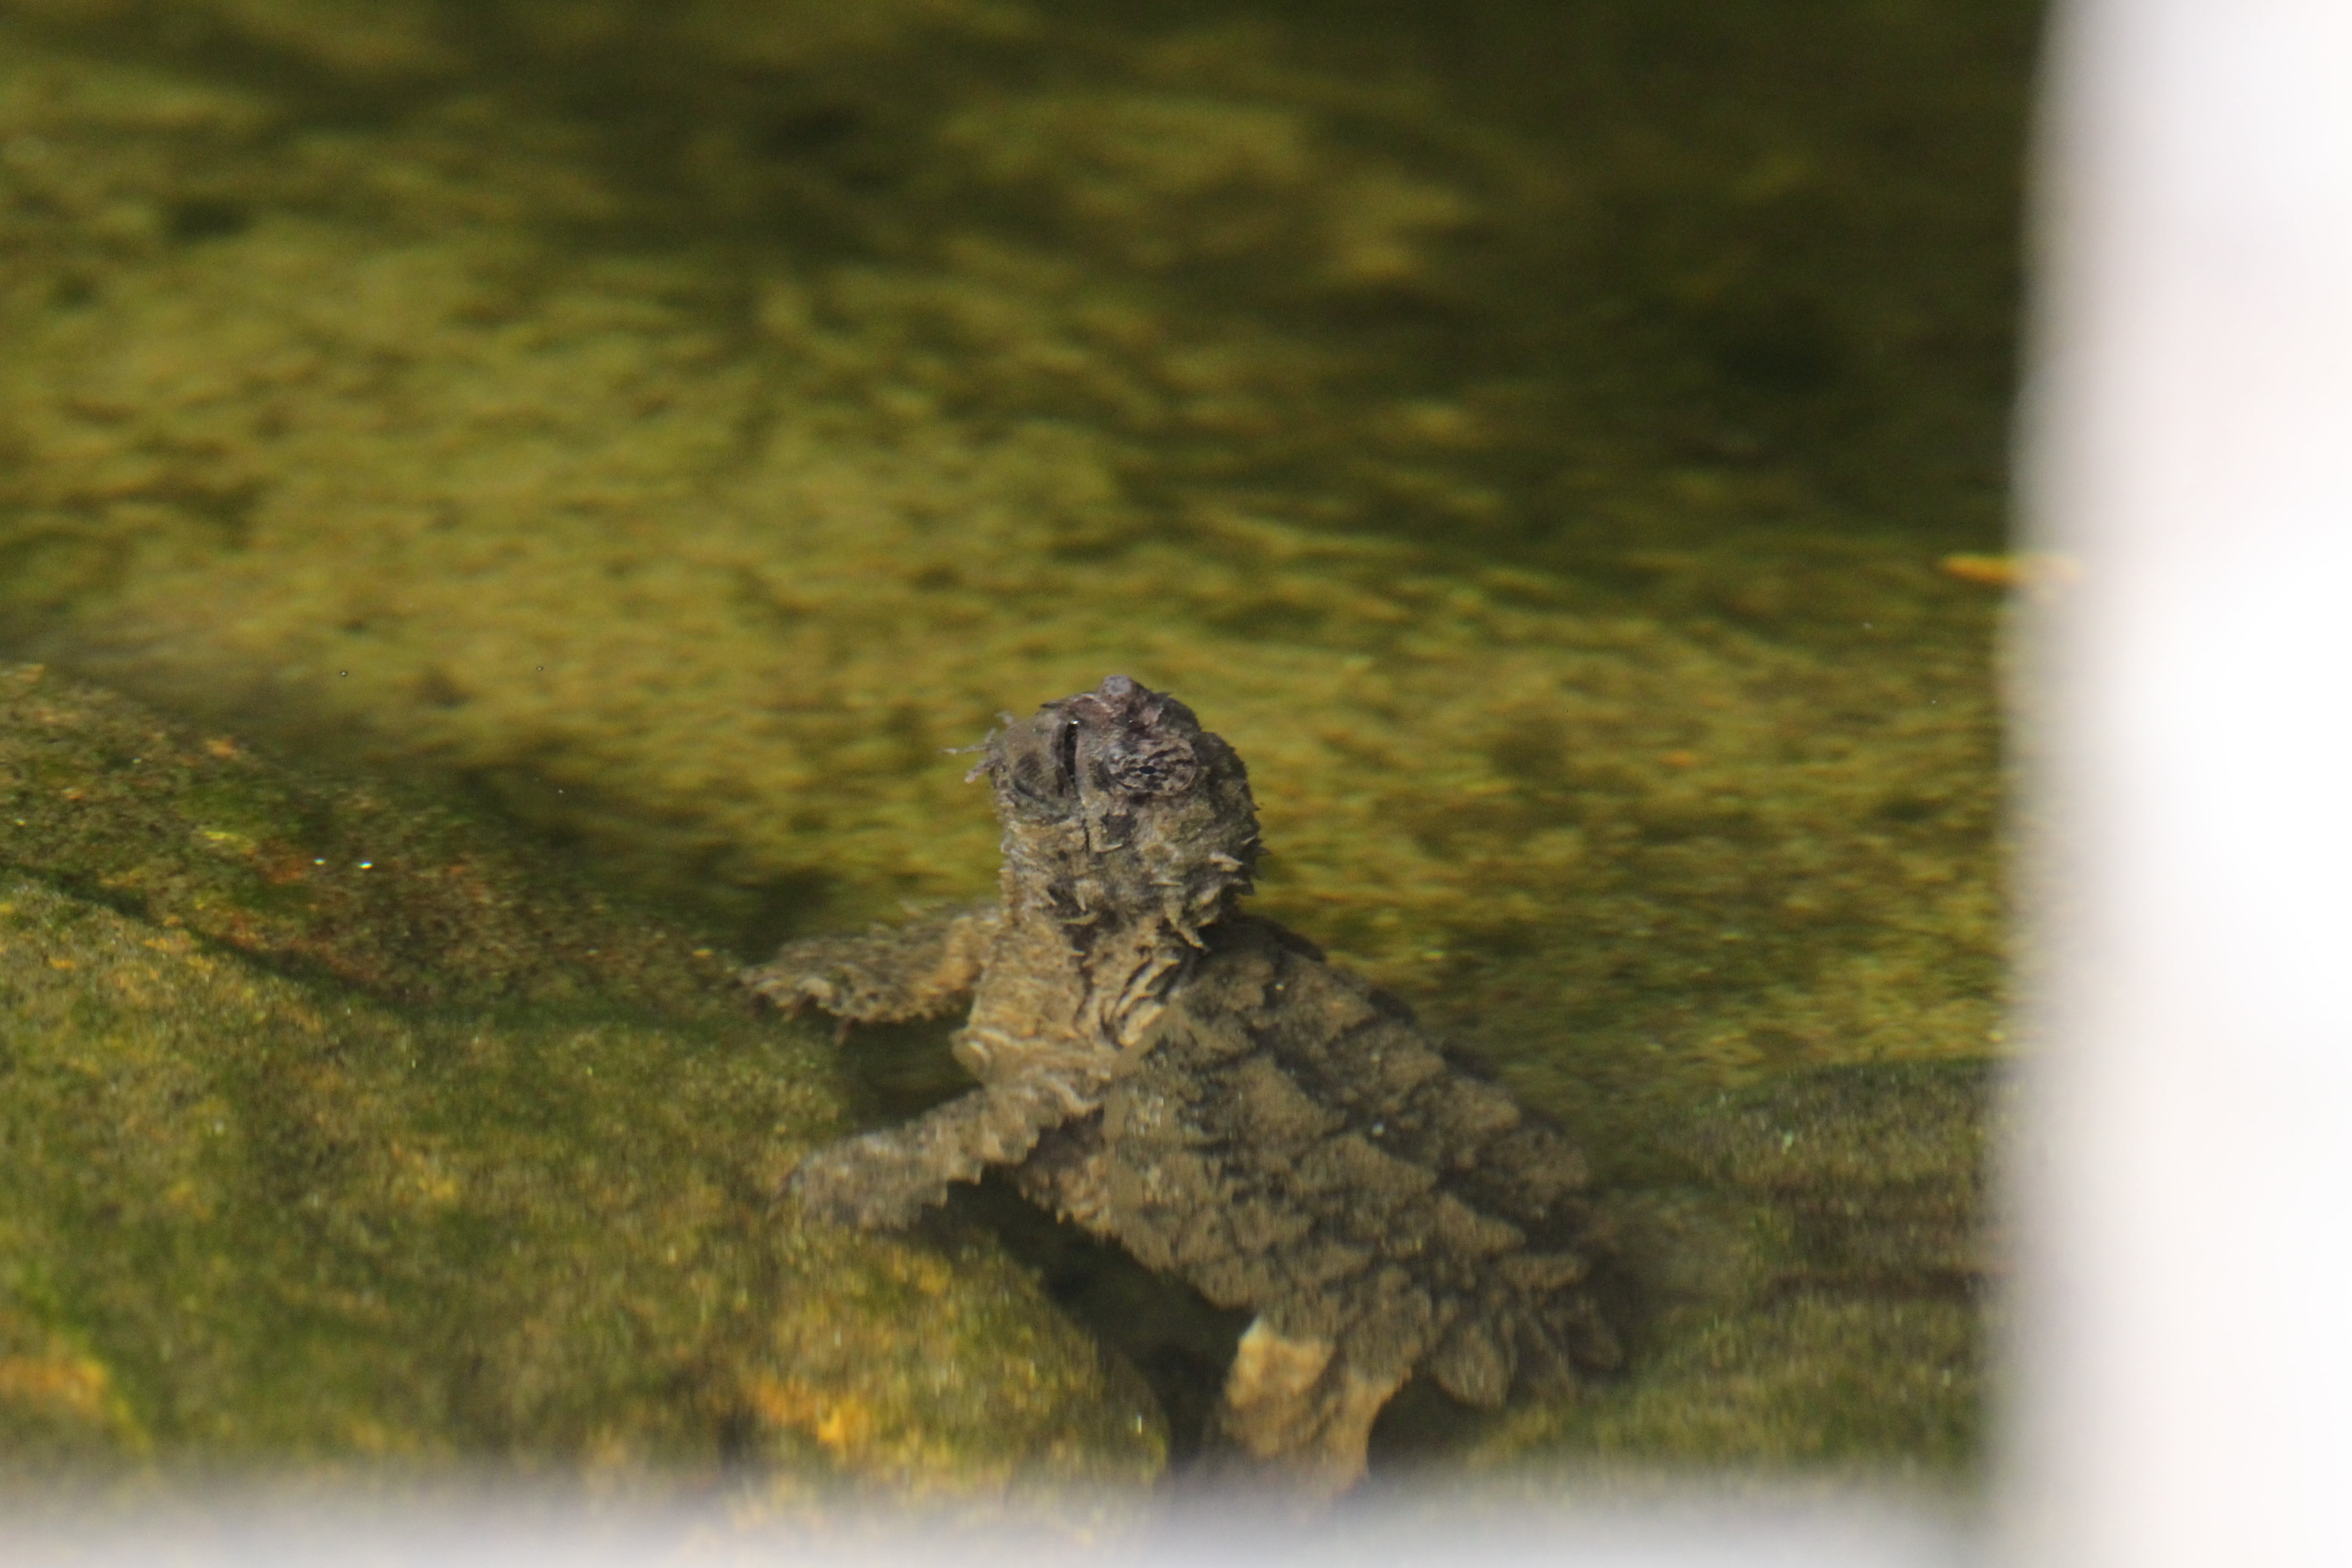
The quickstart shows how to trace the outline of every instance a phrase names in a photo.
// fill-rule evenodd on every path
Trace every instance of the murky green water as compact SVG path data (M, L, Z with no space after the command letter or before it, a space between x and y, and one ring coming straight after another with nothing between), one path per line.
M2023 3L1133 5L702 3L13 0L0 21L0 644L306 757L410 774L563 846L604 885L662 904L738 952L991 885L994 825L955 756L993 721L1122 670L1178 692L1249 759L1274 855L1260 903L1400 991L1586 1138L1604 1175L1655 1194L1706 1184L1683 1131L1725 1091L1769 1096L1801 1074L1997 1055L2002 999L1993 595L1937 570L1946 552L1999 549L2016 268L2014 212L2034 8ZM1913 1333L1917 1282L1896 1268L1766 1321L1712 1308L1662 1355L1704 1389L1706 1344L1867 1342L1884 1367L1972 1352L1964 1308ZM1751 1448L1948 1462L1969 1436L1762 1438L1753 1420L1688 1440L1687 1404L1623 1443L1717 1460Z

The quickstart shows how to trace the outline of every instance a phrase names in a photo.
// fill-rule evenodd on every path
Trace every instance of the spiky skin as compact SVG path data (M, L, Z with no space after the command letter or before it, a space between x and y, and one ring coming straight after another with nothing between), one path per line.
M1030 1198L1188 1281L1215 1303L1257 1312L1228 1377L1219 1426L1230 1447L1328 1491L1360 1477L1373 1416L1416 1368L1466 1402L1496 1405L1518 1381L1556 1388L1616 1359L1615 1343L1585 1286L1594 1248L1581 1160L1559 1135L1424 1036L1402 1004L1327 963L1314 946L1272 922L1235 912L1260 850L1255 811L1242 760L1179 701L1118 676L992 735L983 764L1004 830L1002 901L894 931L793 943L744 980L784 1008L816 1005L853 1022L933 1016L972 997L953 1050L981 1087L903 1126L843 1141L802 1163L791 1191L811 1215L870 1227L901 1226L992 1164L1007 1167Z

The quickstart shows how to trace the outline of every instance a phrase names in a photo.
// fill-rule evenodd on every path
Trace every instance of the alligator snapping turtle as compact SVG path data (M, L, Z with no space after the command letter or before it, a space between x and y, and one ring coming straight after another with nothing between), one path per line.
M802 1162L789 1189L810 1214L868 1227L900 1226L991 1165L1004 1166L1029 1198L1189 1282L1217 1305L1255 1311L1227 1378L1214 1435L1223 1445L1327 1491L1360 1478L1373 1417L1416 1368L1464 1402L1498 1405L1517 1382L1557 1388L1616 1359L1616 1346L1588 1285L1599 1242L1583 1202L1584 1163L1560 1136L1423 1035L1403 1004L1326 963L1316 946L1269 921L1235 912L1261 845L1244 763L1180 701L1118 675L993 733L982 763L1004 830L1001 902L863 935L794 942L743 980L784 1009L815 1006L850 1022L936 1016L971 997L953 1054L982 1086L904 1125L843 1140Z

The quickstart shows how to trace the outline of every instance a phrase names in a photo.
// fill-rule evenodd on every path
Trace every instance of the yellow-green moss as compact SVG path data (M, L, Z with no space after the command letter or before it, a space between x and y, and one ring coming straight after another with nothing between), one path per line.
M988 887L996 830L956 758L994 719L1124 671L1179 692L1249 758L1273 851L1262 902L1486 1051L1520 1094L1570 1121L1612 1182L1695 1181L1675 1142L1715 1096L1829 1066L1973 1058L2001 1048L1993 602L1932 567L1943 550L1994 543L2012 303L2013 186L2032 5L1491 7L1430 67L1407 24L1264 12L1244 26L964 0L868 5L193 0L176 28L147 0L37 0L0 20L0 639L209 722L227 752L153 749L120 726L88 780L17 744L0 858L127 915L383 1003L639 1009L718 1029L712 977L759 943ZM244 765L232 734L407 777L570 847L560 873L507 839ZM817 1409L783 1382L762 1406L904 1456L929 1438ZM598 904L616 889L667 906L669 936ZM138 849L77 837L92 815L145 824ZM496 865L562 898L504 906ZM1907 1341L1856 1334L1894 1378Z
M27 1462L495 1464L746 1489L856 1482L972 1497L1025 1484L1148 1482L1163 1460L1166 1437L1148 1392L1099 1354L992 1246L947 1228L925 1241L804 1233L772 1197L794 1157L844 1124L836 1071L817 1033L755 1016L670 939L619 911L583 911L561 879L536 884L478 840L462 900L434 903L440 879L388 877L361 909L302 899L252 914L248 862L275 844L451 847L467 829L223 756L118 700L19 669L0 715L0 774L13 836L0 851L0 1442ZM552 942L526 955L508 923L537 918ZM236 820L225 854L197 826Z

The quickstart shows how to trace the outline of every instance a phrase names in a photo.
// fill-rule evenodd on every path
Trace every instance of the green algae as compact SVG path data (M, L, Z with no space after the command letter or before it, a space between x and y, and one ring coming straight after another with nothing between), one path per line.
M120 700L19 668L0 708L0 770L15 836L0 853L0 1437L13 1459L92 1463L499 1465L525 1473L583 1470L635 1487L730 1484L749 1503L845 1481L984 1496L1021 1483L1148 1481L1166 1441L1147 1394L1048 1307L1027 1277L984 1240L949 1230L923 1244L801 1231L772 1202L790 1163L844 1121L831 1055L808 1033L754 1017L675 936L528 871L467 825L280 772L235 748L174 730ZM256 858L317 866L357 843L379 858L352 898L252 902ZM439 868L462 850L469 873L453 899Z
M55 679L37 667L0 668L0 862L46 876L142 919L234 947L277 967L312 971L400 1001L452 1004L583 1002L709 1015L730 967L709 947L614 908L545 855L527 852L457 814L391 785L322 781L258 759L232 739L180 731L121 698Z
M1967 1419L1825 1431L1952 1359L1968 1308L1853 1291L1755 1305L1790 1246L1904 1247L1902 1226L1838 1233L1686 1142L1730 1094L1854 1065L1937 1107L1915 1068L2002 1048L1993 602L1933 562L1997 538L2025 5L1498 7L1428 55L1410 16L1323 30L1311 5L1255 20L926 1L870 6L196 0L177 29L134 0L37 0L0 21L0 623L8 642L230 732L411 779L435 805L315 783L115 723L93 770L12 739L0 856L112 910L388 1007L552 1006L722 1023L714 978L768 942L988 888L995 828L947 750L1114 668L1177 690L1250 759L1273 850L1263 905L1396 988L1581 1136L1612 1184L1694 1199L1736 1285L1668 1312L1607 1438L1553 1411L1559 1463L1591 1443L1662 1454L1952 1458ZM136 856L77 826L124 814L146 825ZM1948 1161L1922 1180L1955 1213L1977 1194ZM1843 1100L1804 1124L1887 1129ZM1974 1373L1936 1384L1947 1414L1973 1406ZM569 853L562 868L518 847L513 824Z
M1474 1450L1472 1464L1505 1474L1541 1462L1547 1474L1566 1468L1616 1480L1662 1472L1685 1480L1725 1471L1752 1477L1827 1470L1864 1479L1898 1475L1946 1485L1969 1480L1983 1450L1986 1338L1976 1310L1965 1302L1932 1300L1870 1301L1806 1292L1748 1312L1680 1315L1661 1326L1660 1345L1635 1380L1590 1392L1579 1404L1516 1412Z
M1714 1098L1669 1139L1661 1163L1684 1184L1619 1197L1627 1233L1652 1273L1647 1285L1654 1311L1635 1374L1590 1389L1581 1400L1510 1414L1474 1440L1475 1463L1507 1469L1540 1458L1624 1473L1720 1467L1758 1474L1822 1467L1860 1473L1893 1469L1947 1484L1971 1478L1981 1455L1989 1352L1986 1305L2003 1270L2001 1237L1988 1217L1986 1150L2006 1114L2006 1092L1984 1062L1844 1066L1788 1075Z

